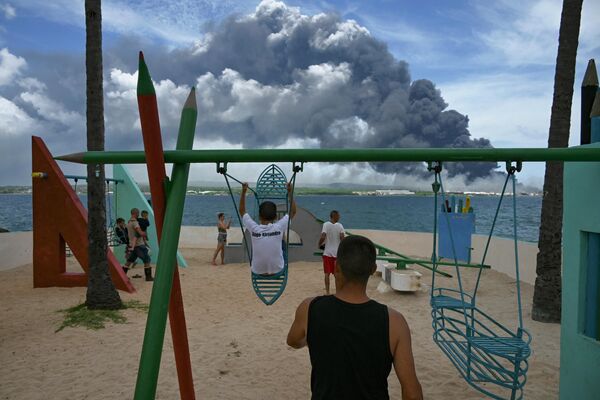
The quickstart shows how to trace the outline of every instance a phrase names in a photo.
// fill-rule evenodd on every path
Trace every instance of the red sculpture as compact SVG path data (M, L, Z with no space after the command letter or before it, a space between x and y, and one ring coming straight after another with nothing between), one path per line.
M87 211L66 179L41 138L33 136L32 143L33 231L33 287L72 287L87 286L88 252ZM107 256L111 276L116 288L134 294L135 289L124 273L119 263L112 252L108 250ZM84 273L66 272L66 254L65 243L68 244L73 254L83 269Z

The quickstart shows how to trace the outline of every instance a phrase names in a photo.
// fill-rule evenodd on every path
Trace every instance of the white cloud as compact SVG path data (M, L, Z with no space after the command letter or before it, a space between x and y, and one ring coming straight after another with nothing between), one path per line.
M542 147L546 145L552 96L552 76L545 74L518 74L501 73L495 74L469 75L460 80L439 84L445 99L451 106L468 115L471 134L476 137L485 137L491 140L496 147Z
M328 129L328 133L334 140L345 141L349 144L349 147L354 147L351 145L359 145L363 143L368 143L370 138L372 138L375 134L374 129L370 127L368 123L362 119L356 116L353 116L348 118L334 120Z
M345 20L336 24L336 31L331 33L328 31L319 30L315 36L312 45L318 49L323 50L334 47L343 47L347 46L352 42L364 36L370 36L370 32L366 28L361 26L354 20Z
M38 129L39 131L39 124L22 109L11 101L1 96L0 97L0 136L8 137L22 135L28 135L35 134Z
M257 3L253 0L180 0L176 1L152 0L137 1L119 0L106 0L102 2L103 24L103 30L124 34L131 34L148 38L158 38L168 43L177 44L192 44L199 38L203 24L211 21L220 19L235 11L250 11ZM85 28L84 3L80 0L19 0L19 7L26 10L31 14L52 21Z
M27 64L24 58L17 56L13 55L7 48L2 48L0 51L0 86L13 84L16 77L17 78L20 75Z
M224 123L238 123L251 119L261 132L275 132L284 126L287 132L301 132L303 127L316 111L326 109L333 109L344 106L345 102L341 92L352 74L347 63L336 65L327 64L311 65L305 70L298 70L295 74L295 82L288 85L264 85L252 79L245 79L236 71L226 68L218 78L211 73L206 73L197 79L197 88L201 121L218 121Z
M25 102L31 104L36 110L40 117L46 120L59 123L67 127L78 127L85 126L85 118L77 112L68 110L60 103L52 99L45 94L40 92L24 92L20 94L20 98Z
M16 83L22 88L28 91L42 91L47 89L47 87L44 83L39 81L38 79L30 77L25 77L27 78L19 79Z
M481 40L486 47L484 52L479 56L480 60L489 63L500 63L511 67L540 65L551 66L555 64L558 45L559 28L561 20L562 0L538 0L531 2L513 2L503 1L477 4L476 9L479 15L489 23L492 29L479 32ZM600 13L600 2L584 2L582 11L578 53L581 58L590 58L600 46L597 39L600 35L600 26L597 22L597 17Z
M5 4L0 4L0 11L4 12L4 17L8 20L12 19L16 17L16 10L13 6L8 3L3 3Z

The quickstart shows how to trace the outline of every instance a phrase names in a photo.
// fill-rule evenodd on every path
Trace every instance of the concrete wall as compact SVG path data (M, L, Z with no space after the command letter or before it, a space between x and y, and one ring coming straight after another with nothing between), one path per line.
M600 233L600 163L565 163L564 184L563 257L562 302L561 350L560 373L560 399L567 400L571 399L588 400L600 398L600 342L583 335L586 274L586 259L585 255L587 251L584 232ZM600 147L599 143L582 147Z

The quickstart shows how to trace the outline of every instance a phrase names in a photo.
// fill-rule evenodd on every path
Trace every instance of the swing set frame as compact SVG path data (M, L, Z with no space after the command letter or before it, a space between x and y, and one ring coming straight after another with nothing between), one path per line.
M575 162L600 162L600 147L575 147L573 148L511 148L495 149L491 148L473 149L446 148L414 149L266 149L231 150L179 150L163 151L163 162L183 166L192 163L214 163L218 166L227 163L295 162L295 163L318 162L421 162L426 163L439 162L541 162L552 161ZM162 281L165 275L172 276L179 235L178 227L181 223L181 213L176 211L174 207L167 207L164 217L164 231L171 240L160 242L160 256L156 271L163 270L163 274L157 273L153 289L159 293L151 299L142 353L153 353L148 362L140 363L137 386L135 399L155 399L158 374L166 321L166 312L162 314L154 312L160 309L166 310L169 304L172 279L166 278L165 286ZM142 151L94 151L55 157L59 160L88 164L142 164L146 162L146 153ZM168 195L167 204L181 201L185 196L187 177L186 182L175 182L175 178L168 185ZM147 342L146 338L161 335L160 340Z

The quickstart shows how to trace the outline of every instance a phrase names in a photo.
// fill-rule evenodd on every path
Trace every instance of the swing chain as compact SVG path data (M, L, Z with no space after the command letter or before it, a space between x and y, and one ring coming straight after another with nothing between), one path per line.
M432 170L435 174L434 177L434 181L432 184L432 190L436 195L439 191L441 186L438 180L438 177L441 172L442 168L442 164L440 161L434 162L429 161L431 162L428 162L427 170L431 172Z
M515 166L512 161L507 161L506 164L506 170L508 174L509 175L513 175L517 172L520 172L522 169L522 163L521 161L517 161Z
M441 161L437 161L433 162L434 161L428 161L427 164L427 170L431 172L432 171L436 173L437 174L441 173L442 167L442 163Z
M217 161L216 168L217 173L225 175L227 172L227 162L222 163ZM222 166L220 165L223 164Z
M293 162L292 172L293 171L295 173L302 172L303 170L303 168L304 162L300 162L300 166L299 164L298 166L296 162Z

